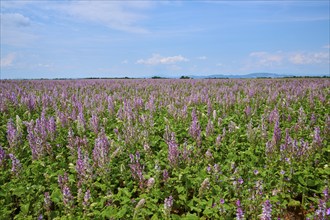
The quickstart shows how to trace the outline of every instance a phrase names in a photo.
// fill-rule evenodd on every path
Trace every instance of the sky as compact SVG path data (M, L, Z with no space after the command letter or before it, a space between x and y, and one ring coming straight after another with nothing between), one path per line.
M0 0L1 8L1 79L113 77L147 77L156 76L179 77L183 75L194 75L198 76L220 74L234 75L265 72L283 74L308 75L315 74L330 75L329 53L330 49L330 4L328 0L298 1L129 1L111 1L103 0L79 1L63 0L59 1L43 0Z

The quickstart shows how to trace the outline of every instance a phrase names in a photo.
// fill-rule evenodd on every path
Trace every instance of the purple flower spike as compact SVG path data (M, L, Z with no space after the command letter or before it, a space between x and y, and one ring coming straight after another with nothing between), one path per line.
M314 131L313 141L316 145L316 146L320 147L322 144L322 139L320 135L320 128L318 127L316 127Z
M9 120L8 124L7 122L7 136L8 142L10 147L13 148L17 145L17 143L19 136L18 138L18 133L12 120Z
M20 170L22 166L20 162L21 161L17 159L13 154L9 154L9 156L12 161L12 166L11 171L14 175L18 175Z
M140 188L143 188L145 184L144 181L145 179L143 175L144 166L141 165L139 159L140 159L140 155L137 151L135 157L135 159L133 155L130 155L131 164L129 166L131 170L131 175L132 173L133 179L134 179L140 182L139 183Z
M44 206L47 211L50 211L51 205L52 204L51 199L49 193L50 192L45 192L44 195Z
M173 205L173 198L174 197L170 196L164 200L164 208L167 209L171 209Z
M95 166L96 166L100 168L105 168L109 160L108 154L109 152L110 143L103 130L102 130L98 137L95 141L95 146L93 150L93 158Z
M73 197L71 193L70 188L66 186L65 185L62 191L63 197L63 202L65 206L70 207L73 201Z
M241 205L240 200L237 200L236 204L237 208L236 213L236 220L243 220L244 218L244 213L241 207Z
M279 145L281 140L281 130L279 125L279 121L278 120L275 124L273 136L272 142L273 140L274 145Z
M91 197L90 190L87 190L85 193L84 197L83 206L85 207L89 205L89 201Z
M164 203L164 212L166 216L169 216L173 205L173 198L171 194L168 198L165 198Z
M169 175L167 170L165 169L163 172L163 179L165 183L169 178Z
M263 204L261 219L262 220L271 220L272 218L271 219L272 206L269 200L266 200Z
M0 147L0 167L2 165L5 159L6 155L5 151Z
M171 166L177 166L177 165L179 161L179 151L178 146L175 140L175 135L173 132L171 135L171 139L167 142L168 146L168 159Z

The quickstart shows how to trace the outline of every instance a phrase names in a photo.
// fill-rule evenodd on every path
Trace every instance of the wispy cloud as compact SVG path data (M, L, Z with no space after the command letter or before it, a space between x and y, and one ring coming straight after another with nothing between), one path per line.
M16 57L16 54L14 53L10 53L8 54L2 58L1 57L0 66L3 67L8 67L12 66L14 61Z
M259 52L253 52L249 54L249 57L254 58L257 63L258 66L270 66L277 65L281 63L284 57L283 56L281 53L276 53L274 54L262 51L257 51Z
M1 34L0 32L1 40L1 44L5 44L15 46L24 46L31 42L38 38L37 37L33 32L31 28L32 24L30 18L19 13L2 13L1 16Z
M148 33L150 32L139 23L148 18L146 11L154 6L156 3L149 1L99 1L95 0L77 1L60 1L56 2L52 1L46 1L42 2L33 0L25 0L23 1L6 1L2 4L2 8L12 10L14 9L19 10L33 9L38 11L40 16L42 11L55 12L53 15L62 17L63 18L70 18L77 21L92 23L102 25L115 30L133 33Z
M164 57L158 54L153 54L152 57L151 57L147 59L141 59L137 60L137 64L153 65L166 64L172 64L180 62L186 62L190 60L186 58L181 55L178 55L174 56Z
M241 69L245 70L262 68L263 69L277 68L286 66L291 65L299 66L308 65L312 65L325 64L329 63L329 52L321 52L323 51L315 52L281 52L283 51L273 52L258 51L256 52L251 52L249 55L247 64Z
M11 26L20 27L25 27L30 25L30 19L27 17L19 13L4 13L0 15L1 19L1 26L8 27L13 27Z
M126 2L116 1L73 1L69 3L65 3L55 7L58 10L75 18L79 19L83 21L92 22L109 27L109 28L122 31L136 33L148 33L149 31L145 28L139 25L139 22L147 18L144 11L152 6L152 3L147 1L146 2L124 1Z
M288 56L288 59L291 63L300 65L309 64L330 63L329 62L329 53L327 52L316 52L312 53L294 53Z
M199 60L206 60L208 58L205 56L200 56L196 58Z

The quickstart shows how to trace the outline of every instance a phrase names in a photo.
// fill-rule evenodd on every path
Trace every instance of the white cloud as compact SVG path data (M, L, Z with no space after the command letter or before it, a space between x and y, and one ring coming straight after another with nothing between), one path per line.
M123 64L128 64L128 60L124 60L120 63Z
M276 53L272 54L267 52L261 51L257 51L259 52L253 52L249 54L249 58L250 57L256 60L257 65L262 66L270 66L277 65L281 64L281 63L284 58L282 54L280 53Z
M30 25L30 19L27 17L21 14L17 13L4 13L0 15L1 17L1 26L8 27L14 26L19 27L25 27Z
M137 60L137 62L135 63L142 64L151 65L168 64L172 64L180 62L186 62L190 60L186 58L181 55L166 57L162 57L161 55L157 54L153 54L152 57L151 57L147 59L143 59Z
M199 56L201 57L197 57L197 59L202 60L206 60L208 58L205 56Z
M274 53L262 51L258 51L256 52L251 52L247 61L246 65L242 68L243 70L260 69L267 70L284 67L290 65L315 65L326 64L330 63L329 58L329 52L285 52L279 51Z
M92 22L107 26L109 28L127 32L138 33L148 33L148 30L138 25L139 21L146 19L144 11L152 6L152 2L144 1L143 2L127 1L123 2L119 1L73 1L67 4L65 3L59 7L55 7L56 9L61 11L75 18L85 21Z
M16 57L16 54L14 53L10 53L5 56L6 57L1 58L0 65L2 67L8 67L12 66L13 63Z
M313 53L294 53L288 56L288 59L291 63L300 65L303 64L313 64L324 63L328 62L329 64L329 53L323 52L315 52Z
M1 31L0 35L1 39L1 44L5 44L15 46L25 46L34 41L37 37L32 31L32 24L31 20L27 17L19 13L5 13L1 14Z

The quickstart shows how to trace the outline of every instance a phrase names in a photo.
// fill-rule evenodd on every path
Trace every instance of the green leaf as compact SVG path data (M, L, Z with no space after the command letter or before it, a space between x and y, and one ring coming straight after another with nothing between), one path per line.
M186 195L182 194L180 194L179 197L180 200L185 201L186 201Z
M61 202L62 198L62 194L60 190L58 189L54 189L54 190L51 195L51 198L53 202L57 203Z
M203 212L204 215L209 215L213 214L213 210L211 208L207 207Z
M185 217L182 219L189 220L197 220L200 218L194 213L195 214L187 213Z
M158 214L157 213L153 215L151 219L152 220L158 220L159 218Z
M272 196L270 199L271 202L275 203L279 202L279 200L278 196Z
M179 193L183 192L185 188L182 186L177 186L175 187L178 192Z
M172 214L171 216L173 220L179 220L182 218L180 216L176 214Z
M127 206L123 206L116 215L117 218L123 218L125 215L127 211Z
M308 179L307 182L307 186L312 187L316 186L318 183L317 181L310 179Z
M25 204L22 204L21 206L21 210L24 215L28 214L30 205L29 203Z
M14 189L12 193L12 194L20 197L22 195L26 193L26 191L24 187L22 186L18 186L20 187L14 188Z
M303 177L301 176L299 176L298 179L299 183L302 185L306 186L307 185Z
M300 206L300 201L294 200L292 200L294 199L290 200L289 204L287 205L291 207L296 207Z
M106 207L103 211L102 210L101 216L106 218L110 218L114 216L115 216L116 212L116 210L111 206Z

